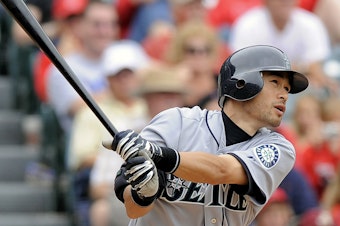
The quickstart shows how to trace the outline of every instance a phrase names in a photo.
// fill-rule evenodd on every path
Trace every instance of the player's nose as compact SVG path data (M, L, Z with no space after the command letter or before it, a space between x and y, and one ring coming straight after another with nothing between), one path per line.
M287 104L286 103L288 99L289 94L288 93L286 90L284 90L280 92L278 96L280 100L281 100L283 104Z

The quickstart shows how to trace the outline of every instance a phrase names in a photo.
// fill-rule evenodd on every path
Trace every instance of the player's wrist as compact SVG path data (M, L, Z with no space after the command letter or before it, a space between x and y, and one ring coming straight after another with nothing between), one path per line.
M157 168L167 173L172 173L176 171L180 163L180 156L179 152L173 149L166 147L159 147L159 150L153 153L152 159L154 162Z
M156 198L158 196L156 195L149 197L145 197L138 193L136 190L132 189L131 190L131 195L134 202L140 206L141 206L145 207L151 205Z

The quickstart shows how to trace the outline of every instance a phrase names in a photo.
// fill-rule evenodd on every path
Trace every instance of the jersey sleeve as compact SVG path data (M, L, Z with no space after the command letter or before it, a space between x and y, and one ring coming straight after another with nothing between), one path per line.
M165 146L171 148L177 148L182 126L182 120L181 113L179 108L172 108L162 112L155 116L145 128L140 133L143 138L147 140L155 143L160 146Z
M247 194L251 196L260 204L264 204L287 175L293 168L295 161L295 150L292 144L282 136L276 133L272 133L265 139L259 137L259 141L248 149L243 151L234 151L229 153L237 158L243 166L249 178L249 184Z
M175 107L164 111L155 116L147 126L142 130L141 135L143 138L158 145L168 147L180 151L185 151L202 150L207 152L216 153L217 149L216 144L212 147L211 143L215 143L215 141L211 139L211 134L206 128L206 123L205 118L207 111L198 107L188 108L179 108Z

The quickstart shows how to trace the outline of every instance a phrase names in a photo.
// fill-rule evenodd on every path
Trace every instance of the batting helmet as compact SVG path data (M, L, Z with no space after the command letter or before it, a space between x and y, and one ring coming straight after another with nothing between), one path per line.
M257 45L244 48L237 51L232 54L226 59L221 68L218 80L218 88L219 106L223 107L224 102L227 97L240 101L245 101L254 98L262 89L264 83L261 72L266 71L277 71L290 72L290 76L289 79L291 87L290 93L294 94L302 91L306 89L308 85L308 81L305 75L299 73L291 69L289 61L285 53L276 47L265 45Z

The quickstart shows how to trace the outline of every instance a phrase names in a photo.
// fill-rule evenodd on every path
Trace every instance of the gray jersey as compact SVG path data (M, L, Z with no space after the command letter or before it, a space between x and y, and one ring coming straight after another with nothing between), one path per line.
M169 174L167 176L167 184L165 190L159 199L155 201L155 207L147 215L131 221L130 225L146 226L159 225L171 226L178 225L196 226L203 225L234 225L250 225L269 197L292 168L295 161L295 153L293 145L279 134L263 128L251 139L234 145L226 146L226 136L221 112L202 110L197 107L193 108L174 108L163 112L156 116L141 133L142 137L161 146L166 146L181 151L202 151L213 154L231 154L238 158L244 167L249 179L249 186L242 186L225 184L215 185L186 181Z

